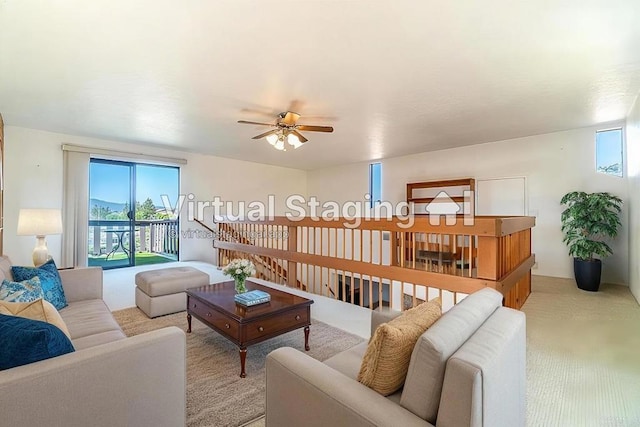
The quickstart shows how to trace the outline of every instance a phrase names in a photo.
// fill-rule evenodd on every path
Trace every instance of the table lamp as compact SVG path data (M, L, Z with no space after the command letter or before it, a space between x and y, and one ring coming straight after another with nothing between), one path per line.
M46 235L62 234L62 224L61 211L58 209L20 209L18 223L17 235L35 235L37 241L33 253L33 262L35 266L43 265L50 258L45 240Z

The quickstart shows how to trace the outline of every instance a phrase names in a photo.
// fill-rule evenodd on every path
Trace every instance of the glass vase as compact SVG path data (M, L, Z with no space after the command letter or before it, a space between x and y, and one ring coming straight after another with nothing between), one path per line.
M247 290L245 284L245 282L246 278L234 278L235 284L235 289L236 293L240 294L241 293L245 293Z

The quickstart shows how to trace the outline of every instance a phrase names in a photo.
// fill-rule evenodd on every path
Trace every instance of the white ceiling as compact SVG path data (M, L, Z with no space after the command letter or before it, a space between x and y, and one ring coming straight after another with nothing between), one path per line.
M109 139L146 143L252 161L308 169L556 131L624 119L640 89L640 0L597 0L385 1L183 0L70 0L64 1L0 0L0 105L6 124ZM276 113L287 109L293 100L299 101L300 123L334 125L334 134L304 133L311 141L299 149L280 153L264 142L249 139L269 128L236 124L237 119L268 121L269 117L248 110Z

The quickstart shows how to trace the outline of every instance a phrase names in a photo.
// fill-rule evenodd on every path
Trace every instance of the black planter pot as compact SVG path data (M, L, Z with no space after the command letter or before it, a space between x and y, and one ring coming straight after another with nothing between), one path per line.
M574 272L575 278L578 288L587 291L595 292L598 291L600 283L602 266L601 260L597 259L591 261L574 258Z

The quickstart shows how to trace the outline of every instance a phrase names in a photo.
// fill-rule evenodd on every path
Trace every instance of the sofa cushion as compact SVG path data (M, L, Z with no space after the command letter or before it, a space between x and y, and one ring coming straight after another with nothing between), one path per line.
M30 279L37 276L40 280L45 300L51 302L58 311L67 306L67 303L64 292L61 279L54 261L52 259L38 267L34 267L12 266L12 273L15 281L22 281Z
M102 300L94 299L96 300L89 300L72 302L64 309L59 311L68 328L72 339L74 341L80 338L109 331L121 331L120 327L113 317L108 308Z
M0 300L0 314L11 315L28 318L34 320L38 320L46 322L56 326L60 329L70 338L70 335L65 323L60 315L52 304L42 299L38 299L34 301L23 303L16 303Z
M46 322L15 316L0 315L0 370L8 369L69 353L74 351L71 341L59 328Z
M363 358L368 346L368 342L363 342L351 348L341 352L324 361L323 363L342 373L346 376L355 380L357 379L362 363Z
M77 351L103 344L109 343L127 338L125 334L120 330L112 330L103 332L74 339L72 341L74 347Z
M449 310L431 327L419 338L413 350L401 399L401 405L418 416L435 425L436 421L447 361L469 338L502 303L502 294L490 288L486 288L468 296Z
M436 298L404 312L403 314L387 323L381 324L376 330L367 347L358 376L358 381L385 396L395 392L402 387L406 376L412 351L419 336L441 316L441 299Z
M30 302L44 297L39 277L35 277L21 282L11 281L4 279L0 285L0 300L11 302Z

